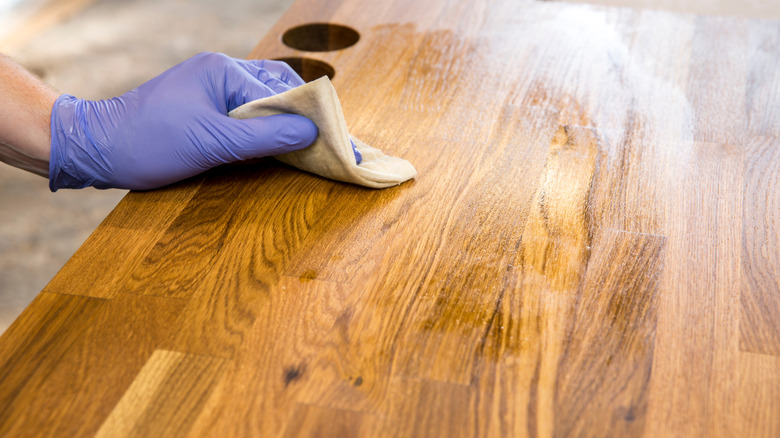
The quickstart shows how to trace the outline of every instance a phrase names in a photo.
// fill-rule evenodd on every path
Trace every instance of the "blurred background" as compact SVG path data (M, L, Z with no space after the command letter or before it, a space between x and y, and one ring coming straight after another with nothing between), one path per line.
M132 89L172 66L202 51L219 51L234 57L244 58L293 2L293 0L32 0L0 0L0 51L12 57L61 92L89 99L109 98ZM0 163L0 334L4 331L50 280L127 192L119 190L60 190L55 194L48 191L48 180Z

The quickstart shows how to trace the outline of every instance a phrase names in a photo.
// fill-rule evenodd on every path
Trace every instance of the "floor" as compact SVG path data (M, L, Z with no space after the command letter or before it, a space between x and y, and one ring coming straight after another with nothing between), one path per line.
M133 1L105 0L92 2L63 22L53 25L25 41L5 46L0 34L0 49L41 76L47 82L62 92L89 99L109 98L131 89L171 66L201 51L219 51L235 57L245 57L294 0L234 0L219 2L204 0L147 0ZM49 193L46 179L0 164L0 308L0 334L4 331L54 275L126 193L119 190L62 190L56 193ZM0 23L13 12L0 7Z

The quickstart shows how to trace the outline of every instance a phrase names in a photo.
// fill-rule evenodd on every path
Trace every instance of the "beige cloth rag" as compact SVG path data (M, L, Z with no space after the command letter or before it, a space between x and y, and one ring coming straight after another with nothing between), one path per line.
M406 160L385 155L382 151L367 145L356 138L349 135L337 94L327 76L323 77L280 94L246 103L230 112L229 116L241 119L287 113L302 115L313 121L319 130L318 139L310 146L301 150L276 156L276 159L300 169L331 179L360 185L373 188L384 188L394 186L415 177L417 173L413 165ZM351 137L362 156L362 163L357 165L350 141Z

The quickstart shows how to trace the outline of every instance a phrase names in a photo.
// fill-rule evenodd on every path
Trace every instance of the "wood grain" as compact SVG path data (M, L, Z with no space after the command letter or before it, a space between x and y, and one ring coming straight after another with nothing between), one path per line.
M221 167L194 179L154 192L129 194L0 341L0 435L121 436L637 436L776 436L778 432L780 332L780 178L780 67L780 22L525 0L419 1L299 0L249 56L253 58L307 57L330 63L349 130L370 144L414 163L420 174L414 181L381 191L332 182L266 160ZM332 22L351 26L362 36L355 46L328 52L305 53L282 45L281 33L306 22Z

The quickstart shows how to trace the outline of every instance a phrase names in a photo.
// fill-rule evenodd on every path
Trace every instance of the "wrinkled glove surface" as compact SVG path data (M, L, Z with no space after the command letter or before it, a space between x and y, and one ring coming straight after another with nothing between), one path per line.
M318 129L308 118L291 114L285 114L241 120L227 117L229 111L249 101L281 93L305 83L286 63L275 61L238 60L217 53L202 53L174 67L126 94L109 100L92 101L82 100L69 95L61 95L54 104L51 121L50 189L87 187L146 190L160 187L198 174L213 167L231 162L280 154L304 148L317 139Z

